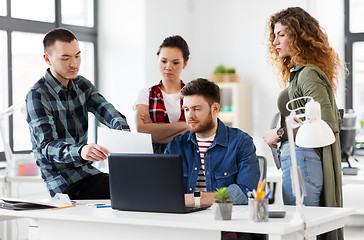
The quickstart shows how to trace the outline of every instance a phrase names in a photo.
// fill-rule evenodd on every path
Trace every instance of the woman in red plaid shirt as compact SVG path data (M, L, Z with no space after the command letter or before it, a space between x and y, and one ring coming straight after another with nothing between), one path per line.
M188 129L185 119L182 98L179 91L183 88L184 84L180 77L182 70L186 67L190 54L188 46L185 40L179 35L167 37L159 48L157 54L159 57L159 69L163 79L158 84L140 91L138 96L134 105L136 126L138 132L148 133L152 134L153 147L154 153L163 153L166 146L173 137L179 134L186 132Z

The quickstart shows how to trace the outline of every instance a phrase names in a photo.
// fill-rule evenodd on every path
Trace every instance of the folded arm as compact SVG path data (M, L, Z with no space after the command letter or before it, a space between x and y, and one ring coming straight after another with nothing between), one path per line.
M175 136L184 132L188 131L188 126L186 122L164 123L154 123L148 120L149 116L149 109L147 105L142 104L138 104L135 108L135 118L136 128L138 132L147 133L151 133L153 142L162 143L168 143Z

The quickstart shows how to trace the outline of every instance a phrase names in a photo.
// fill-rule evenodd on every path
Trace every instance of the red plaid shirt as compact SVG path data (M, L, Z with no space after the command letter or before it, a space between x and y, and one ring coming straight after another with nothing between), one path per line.
M162 81L160 81L160 83L151 87L149 93L149 110L150 116L154 124L155 123L170 123L169 120L164 103L163 96L161 88ZM179 120L180 121L185 121L184 111L183 106L183 100L181 97L180 101L180 105L181 113ZM181 81L181 89L183 88L185 84Z

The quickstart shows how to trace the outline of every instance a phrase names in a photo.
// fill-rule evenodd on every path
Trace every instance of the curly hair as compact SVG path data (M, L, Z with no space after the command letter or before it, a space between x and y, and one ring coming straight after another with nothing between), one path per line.
M330 45L328 39L328 37L324 30L320 27L319 22L303 9L299 7L293 7L281 11L271 16L267 25L269 59L272 65L275 66L281 75L281 83L283 87L286 87L289 81L290 70L298 65L309 66L317 66L327 75L334 93L336 92L340 70L343 70L343 66L338 55ZM277 22L284 26L287 34L290 40L289 46L290 52L290 56L282 58L279 55L273 43L275 39L274 29Z

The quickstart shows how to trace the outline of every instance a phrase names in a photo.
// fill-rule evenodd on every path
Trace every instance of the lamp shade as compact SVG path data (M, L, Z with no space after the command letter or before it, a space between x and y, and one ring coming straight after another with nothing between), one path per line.
M321 108L319 103L314 101L309 101L305 106L305 117L306 119L300 127L297 132L296 139L296 145L301 147L310 148L315 148L327 146L335 142L335 137L333 132L327 123L321 119Z
M304 124L300 126L300 127L297 132L296 139L296 145L301 147L310 148L315 148L327 146L335 142L335 137L332 130L331 129L327 123L320 119L320 120L309 123L310 122L304 122Z

